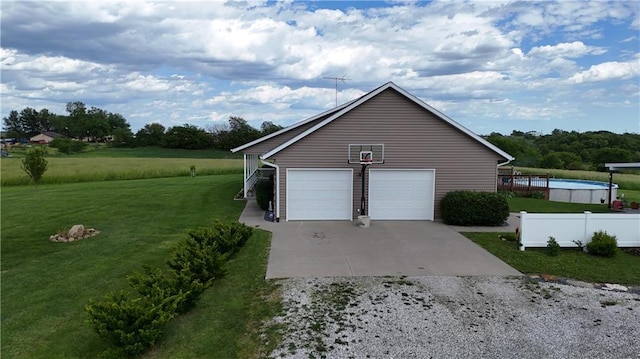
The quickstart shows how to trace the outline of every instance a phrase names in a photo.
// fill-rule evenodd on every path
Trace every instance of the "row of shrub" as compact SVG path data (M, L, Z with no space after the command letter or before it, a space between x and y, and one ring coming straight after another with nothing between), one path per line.
M127 277L128 283L135 293L120 291L109 295L102 300L91 300L85 308L90 317L90 322L97 333L114 346L101 354L105 358L126 358L139 356L152 346L163 335L165 324L176 316L187 312L195 306L200 296L206 288L210 287L216 278L226 275L226 261L242 247L252 234L252 229L244 224L233 222L225 223L216 221L213 227L190 230L187 236L172 252L171 257L167 262L169 270L159 268L153 269L145 265L142 272L137 272Z
M616 255L618 249L617 236L608 234L606 231L601 230L594 233L590 241L584 247L581 241L573 241L579 248L584 249L587 253L595 256L608 257L612 257ZM552 256L557 256L560 252L560 245L554 237L550 236L547 242L547 253Z
M440 202L441 215L444 222L451 225L474 226L498 226L503 224L509 216L509 206L505 195L501 193L485 192L459 191L453 191L447 193Z

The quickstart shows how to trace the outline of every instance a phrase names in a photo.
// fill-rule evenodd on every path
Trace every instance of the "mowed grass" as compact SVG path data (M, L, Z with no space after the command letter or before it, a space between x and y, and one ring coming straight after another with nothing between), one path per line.
M524 211L532 213L582 213L585 211L589 211L593 213L608 213L612 211L608 208L606 204L584 204L578 203L558 202L541 199L517 197L508 198L508 201L510 212L517 212Z
M120 148L113 148L105 146L98 146L92 145L87 150L80 153L69 155L72 157L131 157L154 158L191 158L214 159L242 159L242 153L233 153L229 151L215 150L210 149L202 150L168 149L170 148L152 147Z
M640 256L633 255L620 250L615 257L607 258L592 256L574 248L562 249L559 255L554 257L547 254L544 248L527 248L524 252L519 250L517 242L513 241L502 241L497 238L497 233L462 233L467 237L522 273L529 274L548 274L590 282L601 283L617 283L627 285L640 285Z
M243 170L243 161L239 159L173 158L119 157L47 157L48 167L41 180L42 184L74 183L85 182L175 177L179 176L190 177L190 166L196 166L196 175L241 174ZM31 183L29 178L21 168L21 160L19 156L10 158L4 158L0 161L2 186L19 185L25 185Z
M105 343L93 332L83 308L91 298L100 298L114 290L126 288L126 276L146 265L163 266L169 257L171 248L183 237L188 229L211 224L213 219L236 220L246 203L232 199L241 186L242 175L188 177L49 185L42 185L37 193L32 186L3 187L1 208L2 334L2 358L95 358L105 347ZM213 287L203 299L204 303L198 306L197 315L230 327L232 332L225 332L227 340L245 340L247 320L255 320L270 310L263 309L260 294L270 284L256 279L263 276L269 235L259 231L230 265L246 269L235 272L240 278L229 276L215 285L226 289L228 302L233 304L235 312L248 312L235 323L224 306L215 306L207 301L217 296ZM75 224L83 224L101 231L98 236L73 243L53 243L47 239L58 230ZM200 334L187 330L193 324L187 319L181 319L171 326L169 340L180 342L182 337L189 338ZM156 357L173 357L172 353L164 356L161 342ZM203 338L202 350L213 350ZM229 296L237 286L240 298ZM249 350L260 350L255 344ZM230 342L233 349L241 346ZM230 357L225 354L210 357ZM215 310L223 312L218 317Z

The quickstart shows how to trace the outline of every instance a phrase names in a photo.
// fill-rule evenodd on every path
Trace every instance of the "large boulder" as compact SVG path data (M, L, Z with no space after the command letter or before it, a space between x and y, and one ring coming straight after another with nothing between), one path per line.
M78 224L71 227L71 228L68 232L68 236L69 238L80 239L84 237L85 232L85 228L82 224Z

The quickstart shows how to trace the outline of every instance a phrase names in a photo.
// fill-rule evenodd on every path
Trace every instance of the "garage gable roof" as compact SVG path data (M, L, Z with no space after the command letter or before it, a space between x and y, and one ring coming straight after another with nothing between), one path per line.
M398 92L418 105L437 116L444 121L466 134L471 138L477 141L509 161L511 161L515 158L510 155L468 129L427 104L413 95L401 88L392 82L388 82L365 95L353 101L346 104L341 108L333 109L336 113L294 137L271 150L261 155L261 159L267 159L295 143L301 140L310 134L323 127L379 94L384 91L390 88ZM326 113L313 117L317 118Z
M316 115L301 121L272 133L240 146L230 150L234 153L240 151L241 151L257 144L279 135L290 131L323 117L340 110L341 110L357 100L353 100L334 108L328 110Z

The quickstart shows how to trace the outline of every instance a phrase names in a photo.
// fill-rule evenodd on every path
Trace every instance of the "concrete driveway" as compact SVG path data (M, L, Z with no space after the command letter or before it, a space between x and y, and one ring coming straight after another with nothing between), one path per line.
M257 226L273 233L266 278L321 277L350 276L421 276L444 275L467 276L505 276L522 275L520 273L460 234L451 227L439 222L419 221L372 221L370 228L359 228L355 222L343 221L298 221L274 223L263 220L264 212L260 210L254 200L249 200L239 220L253 227Z

